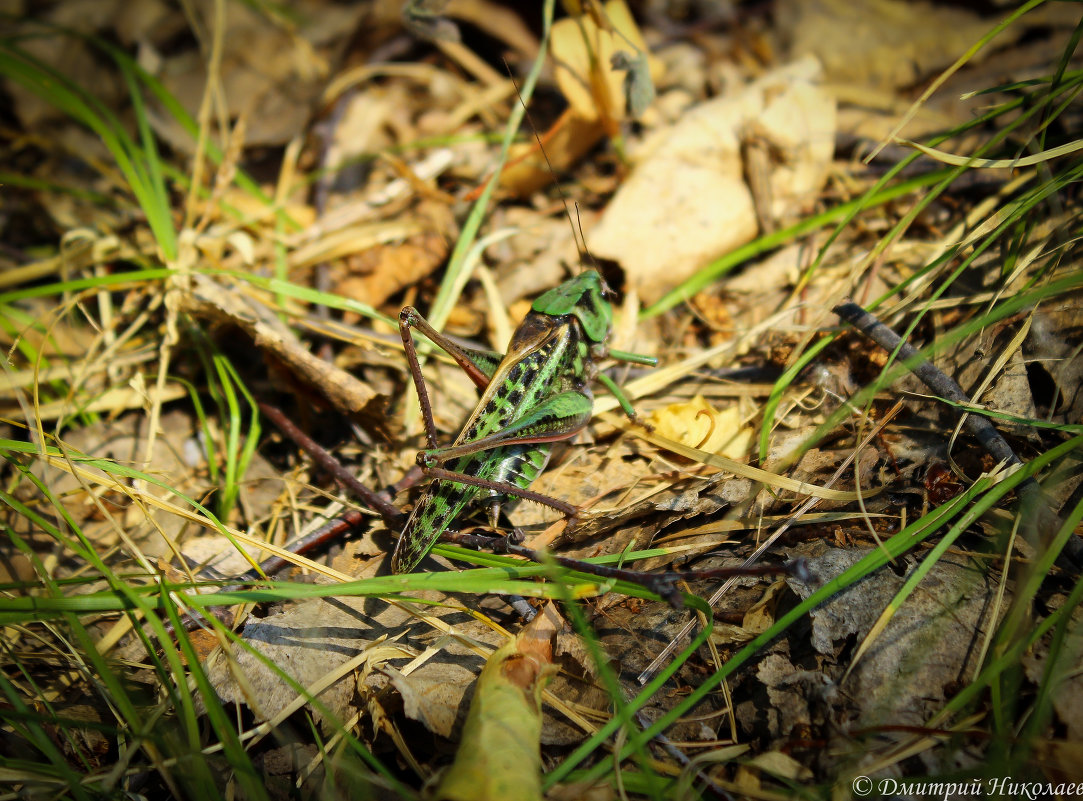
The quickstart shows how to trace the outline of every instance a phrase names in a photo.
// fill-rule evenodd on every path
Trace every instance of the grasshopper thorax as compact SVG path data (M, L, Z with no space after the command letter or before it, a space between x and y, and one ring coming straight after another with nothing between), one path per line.
M594 343L602 343L608 335L612 319L612 308L606 297L607 290L599 273L593 270L587 270L538 297L531 306L534 312L553 316L574 315L580 322L587 337Z

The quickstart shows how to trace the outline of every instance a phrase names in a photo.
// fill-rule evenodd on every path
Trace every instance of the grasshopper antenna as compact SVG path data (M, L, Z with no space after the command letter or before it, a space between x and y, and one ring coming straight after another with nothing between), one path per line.
M547 165L552 182L559 195L564 208L566 217L571 227L581 266L596 267L595 260L588 250L580 219L578 202L574 204L576 212L574 224L571 215L568 197L557 180L553 166L526 104L520 92L517 82L512 78L512 83L519 101L524 110L525 117L528 122L539 149ZM510 68L505 61L505 66L510 76Z
M597 269L597 263L587 247L585 235L582 227L580 215L580 208L577 201L573 201L575 212L575 224L578 229L578 239L576 243L581 263L585 262L587 267ZM564 200L564 193L557 183L554 177L554 183ZM564 203L567 213L567 202L565 198Z

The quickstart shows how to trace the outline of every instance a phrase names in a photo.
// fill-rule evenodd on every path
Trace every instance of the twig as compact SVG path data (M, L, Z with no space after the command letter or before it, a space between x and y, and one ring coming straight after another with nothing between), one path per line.
M347 510L339 516L306 535L288 544L285 548L292 554L303 555L337 539L347 532L358 528L370 518L356 510ZM285 556L274 555L261 562L258 570L251 569L238 578L241 582L256 581L284 569L292 564Z
M949 400L962 405L970 405L970 399L956 382L919 354L917 350L874 316L855 303L847 302L834 308L833 312L858 330L889 353L897 352L900 359L905 362L915 361L908 365L910 371L935 393ZM1022 465L1021 461L1007 442L987 418L969 413L965 419L965 424L982 446L999 462L1004 462L1010 465Z
M382 516L389 525L397 527L405 522L405 517L391 502L356 479L340 462L297 427L282 411L260 400L259 408L279 429L308 453L310 457L329 473L346 489L356 494L368 506Z
M937 395L962 407L969 406L972 402L955 380L938 369L913 347L871 313L854 303L848 302L833 308L834 313L890 353L895 353L919 379ZM1055 532L1063 525L1060 517L1054 512L1035 477L1028 477L1018 484L1018 493L1024 514L1024 529L1033 546L1041 546L1050 538L1041 536L1043 531ZM1020 466L1025 464L1015 453L1007 441L987 418L953 407L953 412L964 419L964 424L986 451L998 461L1012 466ZM1083 540L1073 537L1068 539L1061 554L1077 568L1083 565Z

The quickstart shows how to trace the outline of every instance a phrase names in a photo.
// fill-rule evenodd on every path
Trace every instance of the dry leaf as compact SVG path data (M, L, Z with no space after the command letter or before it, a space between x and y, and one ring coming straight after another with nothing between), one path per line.
M223 98L230 98L230 113L244 116L246 123L246 145L282 145L297 136L308 122L326 84L332 55L366 12L362 7L301 1L292 7L294 23L288 28L270 14L243 3L225 4L227 33L223 42L222 64L218 72ZM152 51L159 46L170 55L156 54L158 67L156 76L193 117L197 116L207 87L205 54L195 46L177 49L171 41L150 42L141 38L141 46ZM183 152L190 152L196 141L172 115L163 111L150 117L157 133Z
M779 6L777 19L783 35L791 38L793 56L812 54L820 59L829 78L842 84L869 86L887 91L911 85L950 63L988 32L991 23L973 12L954 5L896 0L787 0ZM1000 34L998 44L1003 45L1024 33L1024 25L1015 25Z
M339 282L333 290L336 294L351 298L377 308L398 292L428 276L445 260L448 250L448 243L445 237L435 232L426 232L411 237L401 244L376 246L348 260L352 273Z
M626 4L621 0L611 0L604 5L604 19L612 28L602 28L589 16L568 17L552 24L550 51L556 65L555 74L558 85L578 117L590 121L600 119L624 120L627 116L625 83L627 73L621 60L614 67L613 58L620 52L632 59L645 58L648 66L646 71L656 80L661 77L662 63L647 54L647 46Z
M281 670L303 687L312 688L332 680L319 696L320 701L340 720L348 719L357 709L355 670L363 670L361 686L370 693L385 689L390 681L380 668L390 660L409 659L433 646L431 628L421 625L400 605L391 605L374 598L345 597L306 600L262 618L249 619L241 633L246 646L233 646L229 654L218 653L206 664L207 675L221 700L247 704L259 720L272 719L288 711L297 701L297 691L279 675ZM406 676L388 671L407 705L407 713L442 736L452 737L463 696L475 677L480 660L476 653L454 637L446 637L435 644L438 650ZM449 606L434 605L426 612L454 626L456 632L469 640L493 644L501 639L487 626L471 619L464 621L457 602ZM441 593L418 593L419 597L436 602L448 601L449 596ZM251 653L250 648L258 651L262 658Z
M774 219L788 216L808 203L824 183L833 153L835 128L835 102L829 93L818 85L820 69L811 58L774 71L741 91L695 106L674 125L657 133L646 148L647 154L614 197L590 237L594 254L621 263L630 285L649 304L715 258L753 239L760 227L752 195L746 183L741 141L752 128L783 156L766 177L772 200L767 210Z
M532 31L524 18L514 6L507 6L491 0L451 0L444 10L448 16L468 22L517 51L527 61L531 61L538 55L539 43L536 34Z
M653 96L653 82L661 79L664 69L662 62L649 54L643 38L624 0L613 0L605 4L602 16L608 27L600 27L594 19L586 15L564 18L552 24L550 50L555 66L555 78L570 107L547 133L541 136L548 162L534 142L515 147L510 151L508 167L502 172L501 185L520 195L528 195L551 182L553 171L565 169L593 147L603 135L616 135L620 121L640 115Z
M746 456L753 437L753 429L741 425L742 416L736 403L721 411L717 410L698 393L691 401L675 403L651 413L648 421L659 435L688 446L734 459L741 459Z
M1055 668L1049 665L1050 643L1046 637L1036 643L1022 656L1021 661L1028 678L1036 685L1041 685L1044 676L1052 690L1051 695L1053 711L1063 727L1068 740L1078 745L1083 742L1083 678L1078 669L1083 651L1083 612L1078 607L1074 610L1073 621L1066 628L1057 657L1058 664ZM1067 599L1064 595L1050 600L1050 608L1059 608ZM1056 756L1056 748L1049 755Z
M1021 349L1016 349L1009 354L1006 363L987 388L979 394L973 391L981 386L990 368L989 359L979 357L977 351L981 348L986 354L993 353L998 359L1000 354L990 350L984 336L964 343L962 351L955 354L952 368L947 371L949 375L954 375L975 404L994 412L999 412L1026 419L1034 419L1039 417L1034 400L1027 368L1030 354ZM1028 425L998 420L997 425L1001 430L1021 438L1029 437L1033 442L1040 442L1041 438L1037 431Z
M740 626L719 622L715 622L715 627L711 634L711 640L718 645L725 646L745 643L767 630L775 621L775 609L786 586L784 581L777 581L769 587L761 598L746 611Z
M552 663L552 637L559 628L552 612L538 615L518 636L491 656L479 678L455 761L444 776L435 795L436 801L529 801L542 799L540 741L542 724L541 695L545 685L557 669Z
M544 149L544 155L536 142L515 145L510 149L508 165L500 175L501 186L519 196L527 196L552 183L554 171L559 173L572 165L595 145L605 134L604 123L598 119L584 119L568 109L549 130L540 136Z
M93 500L95 496L93 484L88 487L70 472L39 463L34 469L58 497L65 498L65 510L89 541L103 553L116 543L118 519L127 529L127 534L149 558L173 555L165 538L177 537L185 527L185 520L151 506L134 504L129 497L111 491L100 499L114 520L105 519ZM143 491L153 497L173 499L170 488L194 498L206 492L205 480L201 478L205 452L196 440L191 418L180 410L163 413L147 471L166 486L148 484ZM145 418L143 412L134 412L112 420L104 419L66 433L64 439L65 448L123 465L141 466L146 455L147 436ZM105 475L105 471L91 463L83 466L89 473ZM19 527L32 521L17 515L12 521ZM30 529L36 533L41 530L33 524Z
M419 203L413 213L396 215L394 220L364 226L374 233L379 230L396 230L401 233L393 244L382 234L378 245L370 239L362 248L351 248L340 251L339 255L344 255L344 275L338 281L333 291L337 294L355 299L372 307L378 307L394 294L426 277L445 261L449 250L449 243L457 234L452 212L446 204L438 201L428 200ZM338 233L320 239L337 238Z
M859 720L861 726L892 725L922 725L955 683L968 680L976 668L976 651L958 647L986 625L994 589L986 577L963 557L944 556L931 569L916 592L909 596L853 669L842 688L852 697L860 700ZM820 653L834 659L857 638L860 643L905 582L905 577L885 568L844 591L812 612L811 644ZM835 577L868 554L867 548L828 549L820 556L807 560L817 587ZM816 588L791 579L788 584L804 599Z
M813 775L811 771L790 756L779 751L771 751L757 755L745 763L745 767L754 767L773 776L793 782L802 781L809 781Z

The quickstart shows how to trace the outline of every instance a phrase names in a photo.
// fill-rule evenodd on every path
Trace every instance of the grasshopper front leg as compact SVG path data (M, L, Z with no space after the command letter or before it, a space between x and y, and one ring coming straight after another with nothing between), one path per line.
M501 354L491 351L468 348L459 345L432 327L414 307L408 306L401 309L399 321L400 335L408 361L410 373L417 392L426 429L427 444L431 450L437 447L435 424L425 381L410 330L417 329L435 344L450 355L471 379L479 389L484 390L503 358Z

